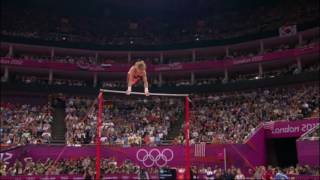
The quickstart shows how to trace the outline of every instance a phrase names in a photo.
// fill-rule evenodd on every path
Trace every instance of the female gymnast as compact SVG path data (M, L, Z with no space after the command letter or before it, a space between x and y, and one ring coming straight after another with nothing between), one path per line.
M137 83L141 80L143 80L144 86L144 92L146 96L149 96L148 83L146 71L146 66L145 62L141 60L142 61L137 61L130 69L127 76L128 86L128 88L126 94L129 96L132 90L132 85L136 84Z

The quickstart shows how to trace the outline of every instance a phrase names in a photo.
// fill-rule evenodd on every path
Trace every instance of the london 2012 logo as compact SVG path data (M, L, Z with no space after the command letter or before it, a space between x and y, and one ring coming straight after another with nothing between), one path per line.
M138 161L142 162L145 167L152 167L155 165L158 167L163 167L167 165L168 163L169 162L173 160L174 156L174 152L170 149L166 148L162 150L156 149L158 148L153 148L149 150L145 149L141 148L143 149L139 149L136 154L136 157Z

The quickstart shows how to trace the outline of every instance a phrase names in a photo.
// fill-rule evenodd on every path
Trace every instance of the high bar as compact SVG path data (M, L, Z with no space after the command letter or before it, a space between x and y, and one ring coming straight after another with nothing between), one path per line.
M175 94L159 93L149 93L150 96L164 96L179 97L187 97L190 95L186 94ZM118 93L119 94L126 94L126 91L111 90L107 89L100 89L100 92ZM129 94L138 95L145 95L145 93L139 92L132 92Z

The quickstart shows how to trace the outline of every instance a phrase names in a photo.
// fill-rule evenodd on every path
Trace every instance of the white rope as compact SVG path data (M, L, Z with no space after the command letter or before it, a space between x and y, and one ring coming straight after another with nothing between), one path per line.
M149 93L150 96L165 96L180 97L187 97L190 95L186 94L175 94L159 93ZM125 94L126 94L126 91L111 90L107 89L100 89L100 92L112 93ZM136 95L145 95L145 93L139 92L132 92L129 94Z

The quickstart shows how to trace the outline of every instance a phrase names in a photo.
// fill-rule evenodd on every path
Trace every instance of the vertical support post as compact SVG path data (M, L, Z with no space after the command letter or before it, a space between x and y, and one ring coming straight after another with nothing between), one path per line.
M299 33L298 38L299 45L302 45L303 43L303 37L301 33Z
M299 70L300 72L302 70L301 59L299 56L296 60L297 60L297 67Z
M4 77L5 81L7 81L9 77L9 67L7 66L5 66L4 73Z
M258 67L259 77L262 77L263 75L263 67L261 63L259 63Z
M49 71L48 84L51 85L53 80L53 71L51 68Z
M7 82L8 80L9 74L9 70L8 66L5 66L4 73L2 77L1 75L1 81L3 82Z
M95 58L96 62L98 62L99 54L98 52L95 52Z
M260 53L263 53L264 51L264 41L262 40L260 40Z
M164 56L163 52L161 52L160 55L160 64L163 64Z
M128 52L127 57L128 63L130 63L132 58L131 53L132 52Z
M13 47L10 43L8 55L10 57L14 56L13 55Z
M55 56L55 52L54 48L51 48L51 50L50 54L51 60L53 60Z
M95 60L94 58L94 64L101 64L99 61L99 53L97 52L95 52L95 58L94 56Z
M195 80L195 76L194 72L191 72L190 82L192 86L193 84L194 86Z
M192 51L192 62L195 62L196 60L196 52L194 48Z
M185 175L186 173L186 179L188 180L192 179L190 177L190 165L191 167L190 158L190 151L189 136L190 132L189 115L189 98L187 95L185 98L185 119L186 123L185 128L185 138L186 142L185 147L186 148L185 151L186 168Z
M224 148L224 170L227 171L227 160L226 157L227 159L226 152L226 148Z
M229 73L227 68L225 68L224 71L224 79L227 83L229 80Z
M96 71L93 75L93 87L95 88L97 86L98 76Z
M158 75L158 87L162 87L162 81L163 81L162 77L162 73L160 72Z
M229 57L229 47L226 47L225 49L225 53L226 57Z
M101 132L102 118L103 100L103 92L100 92L98 98L98 114L97 131L97 135L96 139L97 143L96 148L96 175L95 179L98 180L100 179L100 167L101 149Z

